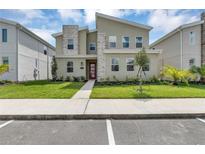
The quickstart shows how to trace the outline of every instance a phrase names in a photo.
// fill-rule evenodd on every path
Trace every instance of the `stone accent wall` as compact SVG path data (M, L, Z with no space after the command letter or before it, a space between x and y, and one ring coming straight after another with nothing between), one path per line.
M205 24L204 22L201 26L201 64L205 64ZM201 15L201 20L204 20L205 22L205 13L204 11Z
M105 80L105 57L103 52L105 48L105 34L103 33L97 33L97 58L98 56L97 63L97 79L98 81L102 81Z
M78 32L79 26L75 25L63 25L63 51L64 55L78 55ZM68 50L67 47L68 43L68 39L73 39L74 41L74 49L72 50Z

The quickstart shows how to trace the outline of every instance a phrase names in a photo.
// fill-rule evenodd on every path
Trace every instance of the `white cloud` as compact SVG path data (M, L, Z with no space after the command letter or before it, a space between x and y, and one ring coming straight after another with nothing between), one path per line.
M68 9L70 10L66 9L68 10L62 9L61 9L57 11L59 14L61 18L61 19L66 20L70 19L76 22L80 22L78 21L82 20L83 16L82 12L79 10L74 10Z
M199 18L198 16L192 16L189 12L185 11L175 10L154 10L150 13L149 17L148 22L149 25L154 27L154 31L158 31L166 33L174 29L183 24L192 22L200 19Z
M95 20L95 13L97 12L102 13L108 15L114 16L116 17L120 17L124 16L129 15L134 12L133 11L133 10L116 9L115 9L85 9L84 11L84 15L85 23L89 23L87 24L94 22Z
M16 12L24 15L25 17L25 18L29 19L33 19L37 18L41 19L45 18L44 13L43 15L43 11L34 9L25 9L23 10L16 10Z

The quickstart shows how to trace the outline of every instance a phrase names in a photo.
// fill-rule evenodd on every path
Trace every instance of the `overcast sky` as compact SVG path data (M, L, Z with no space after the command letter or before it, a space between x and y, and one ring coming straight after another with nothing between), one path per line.
M78 10L51 10L53 9L45 10L26 10L0 10L0 18L4 18L16 21L23 25L55 46L55 41L51 34L61 31L62 25L67 24L76 24L80 26L89 26L90 30L95 28L95 12L98 12L132 21L148 25L153 27L150 33L150 43L151 43L180 25L191 22L195 21L200 20L200 14L205 10L132 10L111 10L102 9L96 10L92 9Z

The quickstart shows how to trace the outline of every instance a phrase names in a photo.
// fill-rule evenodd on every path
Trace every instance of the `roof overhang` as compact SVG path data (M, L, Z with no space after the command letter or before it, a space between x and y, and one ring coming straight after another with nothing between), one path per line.
M198 21L187 24L182 25L178 27L172 31L162 37L156 41L151 44L150 47L151 48L158 44L159 43L175 34L180 31L186 28L187 28L199 25L205 23L203 22L205 21L201 20L199 21Z
M103 53L108 54L135 54L139 52L140 51L142 50L140 49L105 49ZM154 49L156 50L150 49L146 49L146 53L149 54L158 54L162 53L162 50L160 49Z
M153 27L146 25L130 21L126 20L111 16L103 14L96 12L96 20L98 16L99 17L100 17L111 20L122 23L136 27L148 30L151 30Z
M52 49L55 50L55 47L53 46L49 43L34 33L22 25L14 21L9 20L1 18L0 17L0 22L15 26L29 35L40 41L45 44Z

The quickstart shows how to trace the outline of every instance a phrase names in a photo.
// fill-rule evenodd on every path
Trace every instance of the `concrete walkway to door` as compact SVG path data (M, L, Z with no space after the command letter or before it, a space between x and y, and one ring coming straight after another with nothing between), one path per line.
M92 91L93 85L94 87L95 80L90 80L88 81L87 81L85 85L71 98L74 99L89 99L90 95Z

